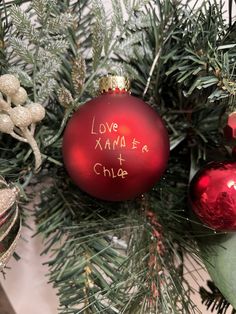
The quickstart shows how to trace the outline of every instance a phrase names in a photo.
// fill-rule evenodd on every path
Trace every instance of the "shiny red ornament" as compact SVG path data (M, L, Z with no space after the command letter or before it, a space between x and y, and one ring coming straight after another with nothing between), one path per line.
M192 209L202 222L208 226L218 231L231 231L236 230L236 162L223 161L225 162L212 162L198 172L193 179L190 185L190 192L189 196Z
M233 112L228 115L226 126L224 128L224 135L227 140L231 141L235 141L236 137L236 112Z
M124 90L115 88L113 91L106 92L94 99L81 106L68 122L64 135L63 142L63 155L65 166L72 180L83 190L93 196L104 200L115 201L120 201L132 199L149 190L156 183L163 173L167 165L169 153L169 141L167 131L161 118L152 108L141 100L132 96Z

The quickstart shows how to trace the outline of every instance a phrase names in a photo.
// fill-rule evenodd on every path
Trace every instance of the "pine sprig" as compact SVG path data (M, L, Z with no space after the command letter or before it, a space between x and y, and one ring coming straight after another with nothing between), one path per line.
M107 222L107 230L101 231L104 226L104 220L99 219L101 209L93 210L93 206L87 209L87 214L80 212L78 207L80 195L71 194L73 192L61 186L52 186L43 193L41 208L45 208L38 213L38 221L39 231L44 233L47 240L45 248L45 253L52 248L59 240L62 244L61 248L53 249L54 253L52 260L48 262L51 272L51 279L59 290L61 303L61 313L78 313L78 309L82 312L86 310L99 312L101 309L105 310L109 307L111 295L116 304L122 303L122 298L116 288L112 283L121 281L121 275L119 270L124 260L124 256L113 249L112 243L109 239L110 230L114 223L122 228L124 220L121 217ZM76 223L74 219L77 216L80 222ZM110 307L110 313L117 313ZM96 221L91 219L93 216L97 217ZM44 206L48 203L48 211ZM74 201L70 198L74 195Z
M136 11L140 11L140 9L141 9L151 2L150 0L136 0L133 2L133 6L132 9Z
M131 47L139 43L143 40L144 37L142 29L141 31L139 31L137 30L133 35L122 41L122 43L120 47L119 48L117 53L129 54L127 50Z
M123 28L124 20L123 16L123 12L121 4L121 2L113 0L112 1L112 6L114 14L114 18L117 26L119 30L122 30Z
M138 313L142 314L156 312L160 313L179 312L188 314L197 312L189 297L190 287L186 290L187 282L183 283L179 265L174 258L180 254L183 248L191 250L188 244L188 236L179 235L183 244L179 248L176 242L169 240L172 236L168 228L163 229L160 225L173 225L178 230L176 219L178 212L174 210L175 199L169 210L169 215L165 216L165 221L159 223L156 217L157 211L149 212L150 204L141 210L142 214L148 207L147 217L139 214L139 203L130 208L128 204L112 204L99 202L81 193L69 182L63 182L62 178L58 177L52 186L44 190L40 209L37 213L39 232L45 236L45 248L44 253L53 252L53 257L48 263L50 270L50 279L59 290L61 306L60 313L75 313L79 310L83 313L86 309L91 312L109 311L109 313ZM162 202L166 202L166 195L170 192L166 190L161 201L154 200L159 211L163 206ZM120 243L117 248L117 239L121 239ZM179 216L181 223L185 220Z
M37 100L41 103L43 103L48 97L50 95L54 92L58 85L56 80L52 78L49 78L43 82L39 86L37 90L37 95L38 93Z
M68 41L63 38L65 37L60 37L60 35L58 39L53 38L55 39L53 41L49 41L49 39L45 44L45 45L44 49L52 54L52 56L57 55L61 55L59 54L65 53L65 52L68 47Z
M26 63L32 65L35 63L34 55L33 54L30 50L29 46L24 40L14 36L12 36L9 40L9 42L12 48L17 55Z
M5 45L5 36L6 28L5 21L4 21L6 17L4 17L2 10L0 13L0 73L4 70L2 69L6 66L6 62Z
M79 95L83 87L86 77L86 63L83 57L81 56L77 56L73 61L71 75L74 90L77 95Z
M105 9L101 1L94 0L93 3L93 10L95 18L94 24L92 28L92 39L93 59L93 67L95 71L97 67L101 58L104 44L104 38L105 38L104 34L106 30L106 18Z
M47 60L45 60L44 66L39 70L35 76L35 78L40 85L44 84L46 80L47 81L49 80L53 77L54 77L57 72L60 68L60 63L57 62L60 60L53 58L51 60L47 58Z
M49 32L53 34L53 33L57 34L61 32L65 32L69 29L68 28L72 27L74 21L73 16L69 13L63 13L58 16L52 18L52 16L48 21L48 28Z
M68 47L68 42L66 38L66 30L73 24L72 14L62 12L58 13L56 9L56 1L40 0L31 2L30 9L36 14L37 22L33 24L30 16L23 12L19 6L13 5L10 9L11 18L16 31L14 36L8 40L16 55L25 62L20 70L25 71L24 66L31 64L32 66L27 74L33 77L33 92L35 101L44 101L55 89L57 85L55 79L56 74L60 68L61 60L60 56L64 53Z
M28 74L28 73L20 68L21 67L15 66L13 66L8 69L8 73L15 74L19 77L19 79L23 86L28 87L33 87L33 83L32 79Z
M35 12L37 16L38 21L39 21L41 25L45 19L47 15L47 0L41 0L37 1L32 1L31 6L31 7Z
M38 31L34 28L31 22L30 17L25 14L20 8L19 6L13 5L12 5L10 9L10 15L16 29L19 34L20 34L30 41L34 42L34 41L38 39L39 35Z
M214 3L210 6L208 6L204 3L198 10L192 14L192 19L188 26L184 21L184 27L188 29L188 33L183 33L179 38L183 44L182 48L172 56L173 66L165 73L168 75L176 78L176 81L183 86L186 91L185 94L188 98L196 89L200 90L205 89L211 91L208 96L210 101L220 100L231 95L234 91L225 86L225 77L228 81L232 77L234 66L234 61L228 62L228 60L232 60L234 53L233 46L221 47L221 44L225 37L227 26L219 12L222 8L223 4ZM194 36L189 36L189 30L194 30Z
M132 10L132 5L131 0L123 0L122 2L124 7L128 13L129 15Z
M203 287L200 288L200 294L202 299L202 303L206 305L207 310L216 311L217 311L217 314L226 314L226 313L231 307L230 303L226 300L219 290L214 284L212 281L207 281L207 285L210 290L210 291L207 290ZM232 308L231 314L235 314L236 310Z

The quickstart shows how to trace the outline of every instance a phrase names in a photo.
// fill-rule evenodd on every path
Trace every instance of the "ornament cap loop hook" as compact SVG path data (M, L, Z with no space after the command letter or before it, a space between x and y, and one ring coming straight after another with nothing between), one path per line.
M99 82L99 90L101 94L104 93L106 93L112 91L125 92L129 92L130 90L130 81L126 77L120 76L115 76L109 75L101 78Z

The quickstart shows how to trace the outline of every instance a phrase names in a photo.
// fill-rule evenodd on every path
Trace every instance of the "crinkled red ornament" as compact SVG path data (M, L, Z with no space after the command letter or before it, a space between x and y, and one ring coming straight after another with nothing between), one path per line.
M225 161L223 162L212 162L198 172L194 177L190 185L190 192L189 196L192 209L202 222L211 228L220 231L231 231L236 230L236 162Z
M63 156L65 165L68 172L73 181L83 190L93 196L104 200L119 201L132 199L149 190L159 179L163 173L167 165L169 153L169 141L167 131L161 118L152 108L140 99L132 96L127 92L125 85L120 84L114 85L117 81L115 77L115 81L109 81L107 85L102 85L103 94L81 106L68 122L64 135L63 142Z

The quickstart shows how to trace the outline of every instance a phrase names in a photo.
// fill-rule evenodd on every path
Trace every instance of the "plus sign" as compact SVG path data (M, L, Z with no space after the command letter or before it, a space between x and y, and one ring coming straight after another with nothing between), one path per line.
M117 159L120 161L120 165L122 166L122 162L126 160L124 158L123 160L121 153Z

